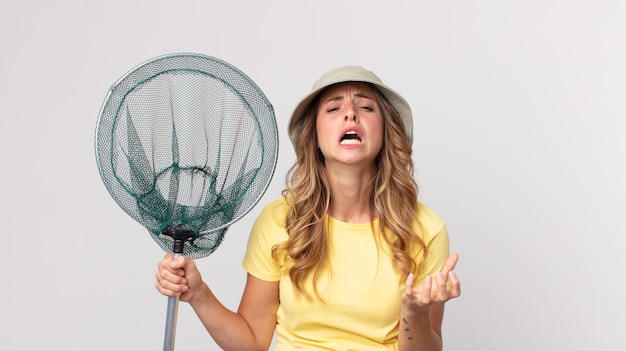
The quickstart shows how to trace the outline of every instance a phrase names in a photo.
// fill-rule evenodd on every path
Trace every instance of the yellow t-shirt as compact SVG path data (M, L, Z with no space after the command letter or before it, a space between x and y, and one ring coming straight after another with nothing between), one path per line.
M243 264L247 272L260 279L268 281L279 281L280 304L277 312L276 343L275 351L310 350L354 351L383 350L397 350L401 304L400 300L404 285L391 260L390 251L372 230L371 223L359 224L344 223L327 215L326 220L330 221L329 246L329 267L319 278L317 285L320 298L316 298L311 289L312 300L298 294L293 287L284 262L274 260L271 253L273 246L288 239L284 224L287 207L285 200L281 198L268 205L257 218L251 232ZM444 222L426 206L420 204L418 208L418 219L421 224L421 232L428 251L426 259L417 275L417 285L427 275L431 275L441 270L449 254L448 234ZM415 257L418 261L423 253L416 253Z

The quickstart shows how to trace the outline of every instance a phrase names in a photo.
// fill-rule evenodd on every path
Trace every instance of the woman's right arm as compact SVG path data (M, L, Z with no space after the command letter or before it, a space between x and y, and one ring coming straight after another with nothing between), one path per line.
M270 282L261 280L249 274L239 308L236 313L222 305L202 279L194 261L183 257L173 258L172 254L166 254L165 258L159 264L156 287L163 294L167 296L178 296L181 301L189 302L205 327L219 346L225 351L235 351L268 350L271 343L276 323L276 313L279 301L278 290L278 282Z

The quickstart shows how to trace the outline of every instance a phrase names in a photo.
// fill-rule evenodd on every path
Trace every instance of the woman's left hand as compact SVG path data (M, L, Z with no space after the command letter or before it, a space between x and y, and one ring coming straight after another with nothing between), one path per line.
M458 260L459 255L454 253L447 259L441 272L436 273L434 276L427 276L420 285L413 287L415 276L411 273L406 280L405 290L402 296L402 302L405 307L414 312L426 311L431 307L437 304L442 304L449 300L460 296L460 282L453 270ZM448 288L448 282L451 284Z

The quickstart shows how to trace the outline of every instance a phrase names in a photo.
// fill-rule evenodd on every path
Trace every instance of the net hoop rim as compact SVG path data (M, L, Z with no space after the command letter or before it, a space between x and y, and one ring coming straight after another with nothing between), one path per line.
M110 195L121 209L144 227L144 224L132 216L118 198L113 195L113 191L107 180L103 170L101 157L99 151L99 146L103 126L102 121L110 101L117 89L134 73L148 65L161 61L167 61L187 57L196 58L210 63L208 64L218 64L226 67L245 80L246 84L256 92L266 104L266 108L271 111L271 129L272 135L267 135L268 139L275 140L275 146L273 152L269 154L269 159L263 161L263 166L269 169L267 180L259 186L259 191L254 201L250 201L248 207L240 211L239 215L235 216L229 221L219 226L214 227L201 231L196 231L196 228L192 228L197 236L201 236L219 231L226 230L233 224L249 213L258 203L267 191L275 173L278 157L279 144L278 129L273 106L265 94L257 84L246 74L238 68L223 60L209 55L191 52L174 52L176 53L163 54L144 61L130 69L110 86L103 102L99 110L95 132L94 145L96 162L99 173ZM184 70L184 67L180 67L176 70ZM120 105L125 100L121 99ZM161 233L152 233L156 235ZM165 227L160 230L165 230Z

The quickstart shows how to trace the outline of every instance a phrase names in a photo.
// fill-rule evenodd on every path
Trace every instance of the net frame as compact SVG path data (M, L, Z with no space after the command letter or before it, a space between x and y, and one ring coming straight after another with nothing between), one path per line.
M173 252L176 240L169 233L172 228L195 233L187 239L190 243L184 246L183 254L191 259L209 256L221 243L228 227L248 213L260 200L270 183L276 166L278 153L278 133L273 107L256 83L240 70L222 60L206 55L194 53L174 53L153 58L138 65L123 76L110 87L99 114L95 142L98 169L108 191L119 206L134 219L148 229L153 238L165 252ZM127 149L120 152L116 132L119 128L128 130L128 138L142 138L133 121L129 122L132 106L126 103L133 94L161 77L171 80L169 93L186 92L186 80L175 81L179 78L208 79L221 86L227 101L222 101L220 105L207 108L206 114L233 103L247 112L246 117L238 115L227 121L221 115L217 124L208 127L217 128L221 133L226 129L241 130L223 125L239 118L253 117L258 133L254 135L244 134L235 137L239 142L243 139L252 144L257 140L261 161L235 179L218 179L207 166L207 161L202 165L187 164L181 167L179 137L190 139L189 129L186 134L176 130L179 126L175 121L167 131L173 131L172 141L169 145L173 164L166 167L155 167L157 161L153 154L151 160L143 149L144 136L138 151ZM213 195L220 195L227 190L235 189L225 203L221 203L217 211L200 209L197 205L179 204L162 211L146 208L139 211L145 194L136 194L136 188L157 188L146 179L135 179L140 185L129 186L127 179L134 177L130 173L141 173L137 170L128 169L120 174L116 159L133 157L137 164L136 168L155 168L155 182L158 177L168 178L170 183L177 181L182 177L191 182L211 176L223 185L231 185L229 189L214 189ZM158 101L168 97L161 97L149 102L156 111L163 108ZM216 155L219 162L231 160L233 155ZM219 152L233 145L220 145L223 141L220 135ZM174 195L171 190L169 196L180 197L181 188L177 188ZM206 92L200 92L191 98L202 98ZM189 215L190 210L198 210L194 216ZM256 188L250 197L250 186ZM204 126L205 138L208 126ZM189 196L190 190L182 190ZM207 142L206 151L210 148Z

